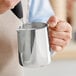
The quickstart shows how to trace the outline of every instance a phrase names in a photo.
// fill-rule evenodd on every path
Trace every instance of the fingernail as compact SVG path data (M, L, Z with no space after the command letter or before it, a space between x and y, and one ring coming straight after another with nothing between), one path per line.
M52 22L50 23L49 24L50 27L55 27L56 25L56 23L54 22Z
M57 47L57 52L59 52L63 49L61 47Z

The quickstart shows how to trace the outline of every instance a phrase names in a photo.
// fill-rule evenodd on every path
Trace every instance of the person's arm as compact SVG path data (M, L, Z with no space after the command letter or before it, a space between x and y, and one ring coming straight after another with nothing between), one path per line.
M49 35L50 41L50 45L54 52L55 51L60 51L64 49L69 43L72 38L72 28L70 24L65 21L61 20L60 21L57 17L53 16L51 17L50 17L48 21L49 27Z
M14 8L19 2L21 0L0 0L0 14L2 14L9 10L10 9Z
M69 42L72 36L71 34L72 32L72 28L71 27L67 22L59 20L56 18L54 16L54 12L53 12L49 2L49 0L28 0L30 1L30 5L29 20L31 22L42 22L47 23L48 22L50 26L49 28L49 32L50 44L51 48L56 51L62 50ZM3 13L12 8L21 0L13 0L15 1L11 0L6 1L8 0L0 0L0 13ZM53 17L51 17L52 15Z
M72 37L72 27L70 26L71 25L66 22L61 20L60 20L54 16L54 13L51 6L50 5L49 0L30 0L30 11L29 16L30 14L29 21L32 22L42 22L47 23L48 21L49 27L49 33L50 43L50 47L51 47L53 51L59 51L63 49L64 47L65 49L65 47L70 41Z

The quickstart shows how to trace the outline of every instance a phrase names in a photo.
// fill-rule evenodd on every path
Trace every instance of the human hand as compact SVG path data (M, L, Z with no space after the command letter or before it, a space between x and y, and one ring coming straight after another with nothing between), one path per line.
M10 9L14 8L17 4L17 2L18 4L20 0L0 0L0 14L4 13L5 12Z
M61 51L70 41L72 37L72 28L70 24L64 21L58 20L57 17L53 16L48 20L49 26L49 32L50 44L50 48L51 46L52 50L57 51Z

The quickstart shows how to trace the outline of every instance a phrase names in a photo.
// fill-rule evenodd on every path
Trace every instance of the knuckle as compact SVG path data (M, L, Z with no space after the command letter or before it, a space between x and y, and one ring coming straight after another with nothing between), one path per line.
M66 38L69 39L70 39L70 35L67 35Z
M72 27L68 22L67 25L67 27L71 33L72 30Z
M52 38L51 43L52 44L56 45L60 45L62 43L60 42L64 43L59 39L55 38Z
M57 32L53 31L51 31L50 35L51 33L51 37L56 37L57 36Z
M53 50L58 52L62 50L62 47L61 46L53 45L52 48Z
M70 33L68 33L65 38L65 40L71 40L72 38L72 34Z
M54 35L55 34L51 33L50 36L53 37Z
M70 39L68 40L72 39L72 36L70 32L66 37L67 37L67 40Z
M51 45L49 46L53 49L51 50L56 50L56 45Z

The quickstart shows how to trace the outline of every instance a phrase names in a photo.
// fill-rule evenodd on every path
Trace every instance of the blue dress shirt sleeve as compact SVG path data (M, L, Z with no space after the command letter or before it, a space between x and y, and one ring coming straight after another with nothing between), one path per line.
M32 22L42 22L46 23L48 21L49 17L53 16L54 14L54 13L50 4L49 0L30 0L30 4L29 17L29 21Z

